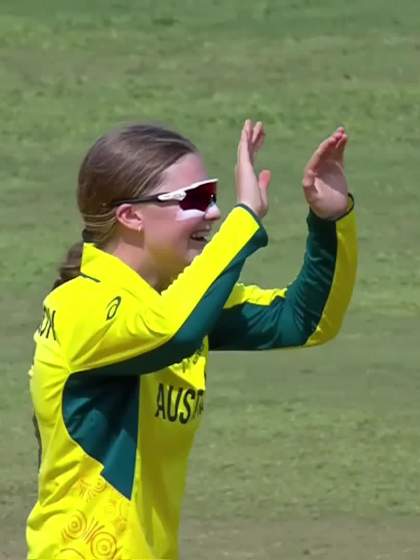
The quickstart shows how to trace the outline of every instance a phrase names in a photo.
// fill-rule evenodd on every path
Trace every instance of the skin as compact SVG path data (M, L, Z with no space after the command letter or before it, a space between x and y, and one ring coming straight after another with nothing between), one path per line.
M204 248L206 241L196 237L203 237L208 240L215 222L221 218L220 210L216 204L212 203L204 213L198 210L182 210L175 201L166 203L124 204L117 208L116 215L119 222L115 239L107 249L134 269L153 287L158 291L164 290L173 280ZM164 172L161 184L155 193L170 192L209 178L200 153L190 153L181 158Z
M220 210L214 203L204 212L193 210L183 211L175 201L162 204L153 203L137 204L123 204L116 209L117 226L115 235L105 249L133 268L157 291L162 291L200 254L209 238L213 226L220 218ZM347 136L343 128L339 128L322 142L314 152L305 167L302 181L304 197L314 213L321 218L334 220L346 213L348 202L348 189L345 176L343 159ZM235 170L235 184L237 201L247 206L262 219L268 211L268 190L271 180L271 171L264 169L257 175L254 168L256 155L263 145L265 136L263 123L246 120L243 126L238 146ZM201 155L197 153L191 153L181 158L164 172L161 184L156 192L174 191L209 177ZM206 240L194 238L204 236Z

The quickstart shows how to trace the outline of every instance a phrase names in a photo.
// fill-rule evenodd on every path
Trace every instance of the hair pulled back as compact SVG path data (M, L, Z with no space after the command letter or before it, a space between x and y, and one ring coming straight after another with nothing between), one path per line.
M59 268L59 276L53 286L53 289L79 275L83 246L83 241L93 243L100 248L113 237L117 221L114 210L111 206L113 201L138 197L154 190L160 184L164 171L183 156L197 151L196 147L187 139L178 133L160 126L145 124L133 124L114 130L99 138L89 150L83 160L79 171L77 195L77 203L84 225L82 240L71 246L64 261Z

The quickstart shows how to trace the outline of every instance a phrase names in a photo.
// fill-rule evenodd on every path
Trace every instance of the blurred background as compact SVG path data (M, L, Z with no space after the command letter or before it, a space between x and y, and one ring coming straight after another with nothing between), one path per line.
M203 152L211 176L219 176L221 208L226 215L233 203L233 167L240 128L246 117L265 121L268 139L257 164L272 169L271 208L265 221L271 244L248 261L242 280L268 287L285 287L299 271L304 251L307 211L300 188L303 166L316 144L339 125L345 125L350 138L346 163L349 182L356 199L360 238L360 262L357 287L342 331L336 340L318 349L251 354L239 353L211 355L205 416L192 455L181 530L183 558L276 559L420 559L420 417L419 334L420 330L419 167L420 115L420 5L417 1L341 0L91 0L55 1L2 0L0 8L0 201L1 297L0 486L0 560L17 560L25 555L24 532L26 517L36 498L37 461L27 377L33 349L32 334L41 320L42 300L54 281L56 267L70 244L80 238L81 226L74 201L78 167L86 150L100 134L121 123L152 120L172 126L193 140Z

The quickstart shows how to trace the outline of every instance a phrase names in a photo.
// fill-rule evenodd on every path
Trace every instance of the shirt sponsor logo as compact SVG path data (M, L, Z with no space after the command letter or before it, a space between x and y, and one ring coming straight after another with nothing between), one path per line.
M116 296L107 306L107 311L106 320L110 320L114 318L116 314L121 303L121 296Z

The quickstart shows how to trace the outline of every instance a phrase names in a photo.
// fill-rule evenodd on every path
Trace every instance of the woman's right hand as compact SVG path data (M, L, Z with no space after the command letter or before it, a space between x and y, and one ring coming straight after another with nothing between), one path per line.
M271 171L267 170L262 170L257 177L254 167L254 160L256 154L263 144L265 136L264 128L262 123L258 122L254 125L248 118L244 124L238 146L237 161L235 168L235 174L237 202L248 206L258 217L263 218L266 214L268 210L268 189L271 179Z

